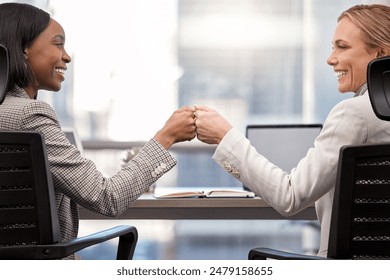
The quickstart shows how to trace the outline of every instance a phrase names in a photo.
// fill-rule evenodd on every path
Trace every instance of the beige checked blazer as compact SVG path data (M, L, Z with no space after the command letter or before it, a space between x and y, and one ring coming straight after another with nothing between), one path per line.
M123 168L115 175L109 178L104 177L96 168L95 164L82 156L76 147L70 144L62 130L57 116L52 107L42 101L31 99L23 89L16 88L8 93L4 101L0 106L0 130L22 130L41 131L44 135L47 148L47 152L54 185L61 231L63 242L77 237L79 220L78 213L78 205L97 213L108 216L118 216L124 211L152 184L176 164L176 160L159 143L152 139L147 143L127 166Z

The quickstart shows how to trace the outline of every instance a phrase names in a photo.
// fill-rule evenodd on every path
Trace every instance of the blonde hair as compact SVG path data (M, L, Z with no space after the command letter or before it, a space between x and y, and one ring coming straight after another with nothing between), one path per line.
M357 5L350 8L345 11L338 17L338 23L342 18L347 17L363 32L363 39L369 49L378 49L381 56L390 55L390 7L385 5L375 4L370 5Z

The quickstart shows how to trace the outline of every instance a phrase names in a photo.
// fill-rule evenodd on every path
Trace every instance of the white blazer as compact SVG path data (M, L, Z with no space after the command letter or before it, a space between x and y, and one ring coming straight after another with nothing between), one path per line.
M319 255L326 256L327 252L330 222L339 153L340 148L344 145L355 144L390 142L390 122L383 121L377 118L373 111L367 90L363 95L342 101L331 110L324 124L322 131L315 141L313 148L309 149L306 156L291 170L283 170L274 165L261 155L261 150L257 151L251 146L249 141L235 128L231 129L222 140L214 153L213 158L217 163L252 190L280 213L286 216L292 215L315 203L317 216L321 225L321 238Z

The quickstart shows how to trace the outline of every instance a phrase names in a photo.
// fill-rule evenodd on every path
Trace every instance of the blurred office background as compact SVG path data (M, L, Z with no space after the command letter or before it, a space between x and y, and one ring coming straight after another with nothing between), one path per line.
M66 34L66 48L73 60L68 69L62 90L57 93L41 93L39 97L52 104L58 113L63 126L76 128L85 146L85 156L91 158L108 177L120 169L120 158L124 143L129 146L138 145L154 136L174 110L184 105L205 104L218 110L243 132L247 124L283 124L322 123L330 110L337 102L353 95L338 93L336 76L326 62L332 47L332 38L337 18L342 11L355 4L376 3L390 4L389 0L376 1L302 0L92 0L74 1L52 0L16 1L30 3L48 11L64 27ZM136 225L141 235L136 252L135 259L246 259L249 248L257 246L269 246L299 252L315 252L318 246L318 231L316 223L290 220L220 221L161 221L157 220L137 221L110 220L94 221L82 220L80 234L85 234L109 225L126 222ZM178 160L178 165L156 183L158 187L241 187L241 183L228 175L211 160L213 148L193 140L179 145L172 150ZM82 258L110 258L111 244L83 251Z

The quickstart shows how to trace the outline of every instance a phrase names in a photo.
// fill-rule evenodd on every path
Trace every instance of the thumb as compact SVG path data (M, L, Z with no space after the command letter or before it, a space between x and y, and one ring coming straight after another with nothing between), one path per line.
M206 106L202 105L194 105L194 108L197 110L203 111L207 111L207 112L212 110L212 109Z

